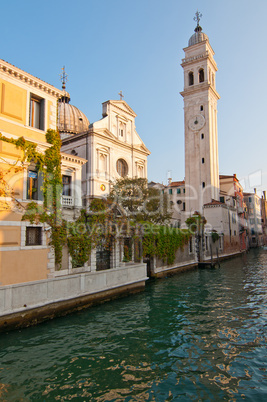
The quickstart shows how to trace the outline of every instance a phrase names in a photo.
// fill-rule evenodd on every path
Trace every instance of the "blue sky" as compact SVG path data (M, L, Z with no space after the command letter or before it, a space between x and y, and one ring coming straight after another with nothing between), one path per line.
M267 104L266 100L267 88L266 67L267 63L266 26L267 0L226 0L222 1L202 0L89 0L63 1L59 0L40 2L30 0L6 2L2 0L1 7L1 35L0 54L1 58L59 88L61 68L64 64L68 75L67 89L71 96L71 103L81 109L92 123L101 118L102 102L111 99L119 99L118 92L122 90L126 101L137 114L136 130L152 153L148 159L148 179L166 183L168 174L175 180L182 180L184 176L184 135L183 100L179 92L183 91L183 72L180 64L184 54L183 50L195 28L194 15L197 9L203 14L200 24L207 35L214 50L218 69L216 80L220 98L218 105L219 167L220 174L236 174L247 192L257 186L258 192L267 188Z

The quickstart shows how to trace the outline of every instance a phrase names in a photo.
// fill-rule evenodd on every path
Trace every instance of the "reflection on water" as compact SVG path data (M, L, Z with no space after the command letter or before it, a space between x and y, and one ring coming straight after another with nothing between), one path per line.
M224 262L219 269L198 270L148 284L145 292L92 308L85 311L31 328L0 335L0 401L49 401L53 400L110 401L137 401L240 400L263 401L267 393L266 352L267 252L255 250L242 257Z

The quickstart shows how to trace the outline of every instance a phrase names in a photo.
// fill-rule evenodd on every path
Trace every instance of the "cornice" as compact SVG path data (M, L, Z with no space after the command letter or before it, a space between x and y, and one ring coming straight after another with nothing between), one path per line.
M217 71L218 71L217 65L215 61L209 51L206 51L206 52L200 55L195 56L187 58L183 58L182 61L181 65L183 68L192 64L197 64L195 63L202 60L206 60L208 59L213 66L216 72Z
M1 59L0 60L0 72L1 72L8 77L11 77L17 79L17 80L27 84L48 94L57 98L61 98L62 96L66 95L66 92L60 90L40 79L20 69Z
M204 91L202 90L207 90L212 92L217 99L217 100L221 98L220 97L218 93L213 87L212 85L206 82L203 83L194 85L187 88L184 91L180 92L181 96L185 97L186 96L191 95L195 93L200 93Z
M61 161L75 163L81 165L85 164L87 161L86 159L69 154L61 152L60 153L61 157Z
M92 129L94 128L90 128L87 132L80 134L73 135L72 137L63 139L62 141L62 145L68 145L82 139L87 137L91 137L98 138L98 139L108 141L113 144L118 145L123 148L125 149L132 150L132 148L135 152L139 152L142 154L146 155L150 155L150 151L148 150L144 144L139 145L126 143L118 140L118 139L113 136L113 138L111 137L107 137L106 134L106 129L103 130L103 132L97 132Z
M108 103L115 107L119 110L125 113L129 113L133 118L137 117L136 113L135 113L125 101L115 100L109 100L109 101L102 103L104 104ZM119 104L124 105L126 109L126 110L119 106Z

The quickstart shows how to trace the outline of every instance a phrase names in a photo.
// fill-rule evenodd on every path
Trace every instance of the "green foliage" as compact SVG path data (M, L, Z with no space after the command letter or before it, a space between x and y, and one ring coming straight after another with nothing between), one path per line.
M166 261L168 265L173 264L175 257L176 252L179 248L182 249L188 242L191 236L191 234L186 230L182 230L178 228L174 228L166 226L158 225L154 225L144 224L143 247L143 252L144 256L155 256Z
M87 225L87 220L86 211L82 210L79 218L74 222L68 225L68 237L67 241L68 247L69 252L72 259L72 268L81 267L89 260L92 246L91 238L88 234L86 229Z
M168 208L167 196L161 193L160 190L153 188L148 188L147 179L141 178L123 178L118 180L114 183L112 183L112 189L109 198L110 202L118 205L124 216L132 221L136 222L149 221L157 224L167 222L171 217L171 213Z
M202 216L199 212L195 211L193 216L189 217L185 222L189 229L191 233L200 232L201 232L207 222L204 216Z
M37 145L32 142L25 140L24 137L19 137L18 139L8 138L4 136L0 133L0 140L15 145L17 149L19 149L23 151L23 156L21 160L22 163L26 161L31 161L37 164L39 169L43 168L44 162L44 156L37 151Z
M211 233L211 237L213 242L214 243L219 240L219 233L218 235L217 231L213 230Z
M61 198L62 190L61 163L61 159L60 150L61 142L59 133L54 130L48 130L46 134L46 140L51 146L46 150L44 155L37 152L36 149L36 144L31 144L31 147L26 147L27 152L25 152L25 141L22 137L17 145L17 146L23 149L27 162L34 162L37 164L39 171L42 171L44 176L43 186L44 204L40 205L34 202L28 203L24 214L21 220L28 220L32 223L46 223L51 227L50 244L54 248L55 256L55 263L61 266L62 260L62 247L66 244L67 238L66 222L62 218Z

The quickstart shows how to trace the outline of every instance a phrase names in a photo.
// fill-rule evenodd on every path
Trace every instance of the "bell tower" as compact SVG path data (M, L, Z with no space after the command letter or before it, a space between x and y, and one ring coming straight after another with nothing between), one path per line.
M183 49L185 53L185 57L182 61L181 65L184 71L184 89L181 93L184 99L184 123L185 145L185 159L186 211L190 215L197 211L203 214L203 205L212 201L212 199L219 200L219 178L218 155L217 122L217 102L220 97L216 90L215 78L217 67L214 57L214 52L209 42L209 38L203 31L199 24L201 15L198 10L194 19L197 23L194 34L189 38L188 47Z

